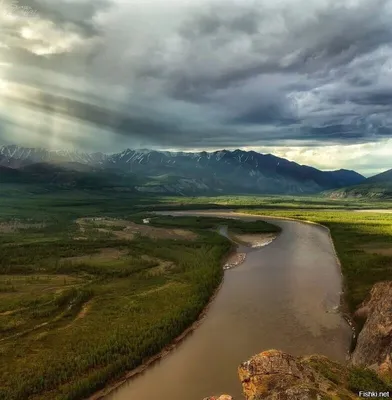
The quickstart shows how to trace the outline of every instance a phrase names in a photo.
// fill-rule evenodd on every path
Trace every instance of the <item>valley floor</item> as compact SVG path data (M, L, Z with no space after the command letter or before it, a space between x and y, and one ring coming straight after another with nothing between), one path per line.
M169 217L158 217L148 227L142 221L145 216L136 212L152 210L158 202L163 210L171 202L173 208L191 208L195 202L182 199L142 198L133 199L93 197L78 193L64 195L14 196L1 198L0 223L0 400L41 399L81 399L98 390L157 353L196 320L219 284L223 274L222 261L231 249L231 243L210 230L218 225L216 220L188 218L175 220ZM380 280L392 280L392 255L388 252L392 242L392 214L300 210L287 204L287 199L270 201L259 199L263 209L257 209L257 198L248 199L248 212L310 220L329 226L340 259L345 280L347 304L352 312L366 298L372 285ZM230 220L229 225L236 234L275 232L270 225L251 225ZM243 212L247 207L247 198L224 200L226 208L232 204ZM326 206L310 199L310 207ZM209 208L212 204L198 202L197 207Z

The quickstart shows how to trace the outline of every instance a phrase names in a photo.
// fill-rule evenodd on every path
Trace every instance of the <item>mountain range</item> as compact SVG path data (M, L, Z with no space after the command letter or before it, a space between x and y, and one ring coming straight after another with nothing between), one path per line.
M13 145L0 147L0 183L19 183L28 184L32 183L54 188L105 189L127 191L191 195L192 194L238 194L242 193L279 194L307 194L359 184L366 180L363 176L354 171L342 169L334 171L323 171L268 154L240 150L190 153L191 152L172 152L143 149L139 150L128 149L116 154L92 153L85 153L73 151L54 151L38 148L28 148Z

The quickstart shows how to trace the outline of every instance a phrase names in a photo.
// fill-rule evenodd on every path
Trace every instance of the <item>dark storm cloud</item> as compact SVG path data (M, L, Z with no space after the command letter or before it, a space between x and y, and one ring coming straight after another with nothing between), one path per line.
M201 37L210 36L216 38L220 30L231 31L237 33L244 33L248 35L256 34L262 17L257 9L241 9L241 7L234 9L225 8L220 5L214 5L210 7L207 6L205 12L204 9L199 16L189 18L179 30L179 34L183 37L191 41L197 40Z
M233 123L256 125L263 124L275 124L279 126L282 125L294 124L300 121L289 115L285 115L284 110L277 104L270 104L264 108L257 108L246 111L245 113L233 118Z
M373 105L378 106L387 106L389 112L392 108L392 88L388 89L390 90L385 90L381 89L377 91L373 91L368 93L361 93L357 95L352 95L350 98L351 101L356 103L360 105L371 106Z
M361 0L353 1L319 0L312 2L301 0L276 2L272 0L234 1L205 0L185 2L136 1L96 0L70 1L24 0L17 5L28 6L37 13L35 18L4 19L6 30L0 41L0 60L11 64L12 68L0 67L0 78L14 84L16 94L4 92L3 99L20 106L16 119L23 117L23 109L75 121L81 133L87 125L112 132L113 141L136 138L152 144L186 148L273 145L284 143L333 144L363 143L391 137L392 65L392 0ZM10 134L3 128L0 138ZM68 133L56 135L64 140Z
M205 61L214 62L214 51L219 52L223 48L229 55L235 53L236 49L230 47L240 36L248 43L249 59L230 65L217 76L213 74L203 74L203 67L200 74L188 73L188 65L184 63L182 72L177 69L173 71L173 82L178 92L189 92L189 87L198 88L203 92L205 88L218 89L259 75L279 72L286 73L313 73L317 76L324 73L327 78L330 69L346 65L357 57L371 52L383 45L391 43L391 30L390 19L382 17L382 10L389 4L389 0L377 0L372 2L361 2L359 7L352 9L339 2L331 3L331 7L314 13L312 21L304 24L296 24L295 15L281 15L282 23L288 31L284 37L280 31L273 38L270 32L263 33L263 24L278 17L275 10L271 11L255 5L251 10L246 9L225 7L220 4L212 7L187 21L179 31L180 38L185 42L184 47L190 50L189 59L199 57L198 50L203 50L203 44L209 43L211 51ZM168 65L163 64L142 71L147 74L168 77ZM292 58L283 62L285 55L296 53ZM280 41L279 46L270 46L269 41Z

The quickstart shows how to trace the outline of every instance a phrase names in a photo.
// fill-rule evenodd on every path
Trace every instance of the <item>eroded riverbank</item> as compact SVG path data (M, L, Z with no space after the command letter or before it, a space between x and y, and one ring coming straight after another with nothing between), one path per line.
M341 315L329 311L340 304L341 274L329 237L325 229L318 226L289 221L267 219L284 228L279 237L267 246L250 251L241 267L226 271L224 283L201 325L179 346L136 378L129 381L106 398L113 400L139 398L153 400L169 399L174 400L180 399L199 400L212 393L228 392L241 399L241 389L235 374L236 366L250 356L267 348L278 348L296 355L317 353L324 354L338 361L344 361L350 344L351 332ZM210 215L228 217L227 213L190 212L185 215ZM255 220L255 216L240 216L245 220ZM184 211L172 214L184 215Z

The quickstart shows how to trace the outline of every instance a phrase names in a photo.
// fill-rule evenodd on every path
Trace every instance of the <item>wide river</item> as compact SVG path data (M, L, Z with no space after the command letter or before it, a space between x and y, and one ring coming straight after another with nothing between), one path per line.
M339 305L342 279L327 230L320 226L284 220L260 217L284 228L282 232L270 245L256 249L247 249L247 260L238 267L225 271L223 284L201 325L167 356L149 368L146 372L127 382L105 398L109 400L200 400L207 396L225 393L230 394L237 399L243 399L237 372L238 365L253 355L265 350L274 348L288 352L294 355L323 354L335 360L344 362L349 348L352 331L341 315L333 310ZM234 216L246 220L254 220L258 217L211 211L193 212L171 212L172 215L185 215Z

